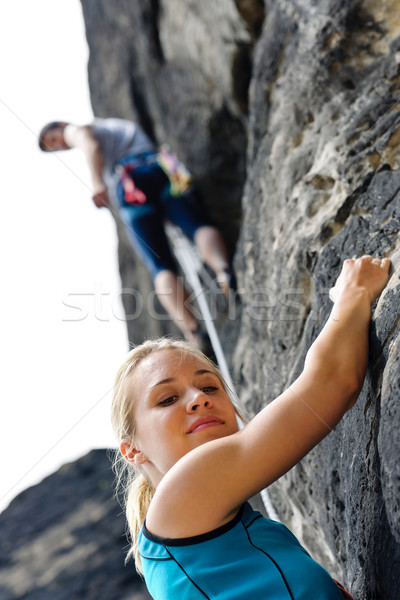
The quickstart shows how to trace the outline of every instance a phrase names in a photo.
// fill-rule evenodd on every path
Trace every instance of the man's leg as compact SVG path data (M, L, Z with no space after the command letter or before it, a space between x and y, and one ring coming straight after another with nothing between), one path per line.
M165 217L175 224L179 226L188 238L192 240L197 246L204 261L214 272L218 282L224 293L228 296L231 285L233 276L229 260L228 252L224 241L218 229L210 223L209 219L202 211L200 206L196 204L194 198L190 192L185 195L177 196L171 196L166 188L163 194L162 199Z
M225 243L219 231L214 226L202 226L196 230L194 237L194 241L207 265L213 270L216 275L218 283L225 294L229 294L230 281L231 275L228 254Z
M197 321L190 309L188 299L189 295L182 282L182 279L177 276L176 273L170 270L162 270L155 276L154 283L157 295L162 305L182 332L184 336L187 340L199 345L199 341L197 331L199 326Z

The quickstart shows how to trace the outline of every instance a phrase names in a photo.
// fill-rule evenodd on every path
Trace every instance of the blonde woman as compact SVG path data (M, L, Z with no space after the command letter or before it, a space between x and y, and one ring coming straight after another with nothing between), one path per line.
M153 597L157 600L211 599L226 600L339 600L350 596L304 549L284 525L265 518L251 508L247 500L287 472L335 427L344 414L355 403L362 386L368 361L368 334L371 306L387 283L390 260L364 256L356 260L346 260L331 295L334 305L330 318L308 352L302 374L290 387L239 431L237 423L237 411L219 371L206 357L188 343L168 340L149 341L131 351L118 372L113 403L113 425L119 441L122 461L131 473L126 492L126 511L132 542L131 551Z

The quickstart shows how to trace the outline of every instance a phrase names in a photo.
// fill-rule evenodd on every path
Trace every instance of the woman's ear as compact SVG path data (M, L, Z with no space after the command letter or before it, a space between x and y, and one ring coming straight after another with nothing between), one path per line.
M129 463L136 466L143 464L148 461L147 460L146 456L139 450L133 446L131 442L123 441L120 445L120 450L125 459Z

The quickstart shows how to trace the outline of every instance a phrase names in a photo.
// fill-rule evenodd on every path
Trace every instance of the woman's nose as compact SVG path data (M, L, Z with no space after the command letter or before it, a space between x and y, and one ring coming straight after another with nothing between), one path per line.
M201 407L208 408L212 407L212 402L209 396L208 396L201 391L197 390L192 392L189 400L187 406L187 412L192 413L198 411Z

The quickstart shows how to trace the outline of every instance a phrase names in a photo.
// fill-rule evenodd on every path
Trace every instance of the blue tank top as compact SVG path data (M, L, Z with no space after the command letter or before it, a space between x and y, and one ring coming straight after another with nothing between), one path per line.
M245 503L233 520L211 532L190 538L174 539L161 538L150 533L144 524L139 535L139 550L146 583L150 593L155 600L309 600L343 600L344 595L326 570L313 560L286 526L266 518Z

